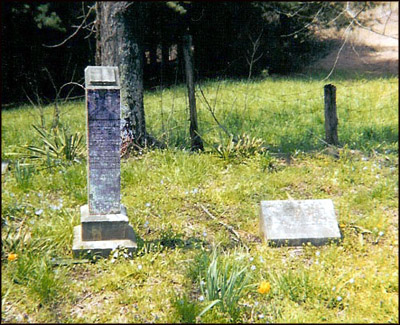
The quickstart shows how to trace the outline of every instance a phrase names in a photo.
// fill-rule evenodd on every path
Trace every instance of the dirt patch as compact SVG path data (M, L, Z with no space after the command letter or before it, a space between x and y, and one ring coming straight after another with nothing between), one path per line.
M373 75L377 75L398 74L399 45L398 36L398 2L387 4L363 14L372 18L372 23L365 28L357 26L349 34L346 42L344 46L343 45L345 38L344 30L338 31L329 30L321 33L321 37L326 40L333 40L335 44L328 55L306 69L308 72L317 71L330 71L337 60L335 69L364 73L369 73ZM339 50L343 46L342 51Z

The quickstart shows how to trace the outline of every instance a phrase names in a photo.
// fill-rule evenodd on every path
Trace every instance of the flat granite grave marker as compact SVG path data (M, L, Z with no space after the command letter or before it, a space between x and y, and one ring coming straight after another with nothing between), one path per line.
M328 199L321 199L319 200L285 200L261 201L260 222L260 230L262 235L267 242L272 242L279 246L283 245L292 246L298 246L309 242L316 246L324 245L329 242L341 239L341 236L335 214L332 200Z
M110 67L88 66L85 70L85 77L87 112L88 177L88 205L81 206L81 225L74 227L73 256L78 257L84 255L95 255L108 256L111 251L119 246L124 247L131 251L137 248L134 231L129 224L126 209L120 202L120 148L121 144L120 129L120 87L117 67Z

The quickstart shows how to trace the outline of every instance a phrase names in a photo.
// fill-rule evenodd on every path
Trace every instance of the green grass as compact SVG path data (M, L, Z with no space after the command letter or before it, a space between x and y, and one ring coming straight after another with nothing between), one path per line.
M219 145L226 149L228 137L216 124L197 91L197 100L200 131L205 141L206 153L190 153L188 114L184 86L145 93L145 108L149 131L169 145L169 149L149 151L121 162L121 196L138 239L138 251L132 259L123 256L79 264L56 262L72 257L72 229L80 223L79 209L87 200L86 163L67 163L48 168L48 164L9 155L23 145L42 145L31 125L39 120L37 111L30 105L2 111L2 158L11 160L10 169L2 178L2 322L114 322L148 323L211 322L315 322L338 323L361 322L398 322L398 79L340 75L330 82L337 86L340 149L329 149L324 145L323 83L319 77L269 78L252 82L225 80L204 82L201 86L219 121L234 135L247 134L262 141L269 150L263 153L222 158L214 148ZM260 242L258 217L260 200L286 199L290 196L295 199L328 198L333 200L344 241L320 247L306 246L297 249L288 247L272 248ZM75 102L62 106L61 123L71 132L85 132L85 102ZM232 295L221 298L219 289L210 282L214 275L222 286L245 266L247 285L241 289L242 281L232 281ZM218 303L199 317L200 313L212 302L213 297L234 301L235 310ZM256 289L263 280L272 284L269 293L261 294ZM218 221L232 226L240 236L243 245ZM45 107L47 127L51 124L52 106ZM6 260L10 252L19 255L15 261ZM201 206L206 208L217 220L210 218ZM214 296L204 291L213 287ZM218 254L213 260L213 251L216 246Z

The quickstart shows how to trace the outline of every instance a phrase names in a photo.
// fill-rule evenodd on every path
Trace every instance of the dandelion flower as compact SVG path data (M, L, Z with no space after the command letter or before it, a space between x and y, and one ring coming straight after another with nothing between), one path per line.
M270 283L266 281L262 281L258 289L258 292L262 294L265 294L269 292L271 288L271 287Z
M10 253L8 256L8 260L11 261L13 261L17 259L18 257L18 255L13 253Z

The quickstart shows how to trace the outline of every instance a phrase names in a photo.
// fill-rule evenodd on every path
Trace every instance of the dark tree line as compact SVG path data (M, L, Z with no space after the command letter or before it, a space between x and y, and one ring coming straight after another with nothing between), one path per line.
M343 13L347 3L314 2L310 3L258 2L194 2L136 2L129 6L128 11L136 11L135 7L142 7L140 16L141 28L137 36L141 37L144 85L146 88L180 82L185 80L182 44L183 38L189 27L193 42L196 78L223 76L248 77L251 65L252 77L264 70L274 73L289 73L299 69L322 51L323 45L315 39L312 28L303 28L308 25L312 26L333 21L335 25L343 25L349 22L349 15ZM42 98L54 99L54 90L49 79L49 72L57 86L71 80L80 82L85 66L95 64L96 42L96 17L95 2L32 2L2 1L1 53L2 59L2 103L27 101L25 92L32 96L34 91ZM68 38L86 18L86 20L74 37ZM361 6L365 3L352 3L353 9ZM47 47L43 45L54 45L64 43L57 47Z
M134 42L140 56L128 64L138 65L137 73L143 74L137 78L139 93L143 88L162 87L186 80L183 41L188 34L192 37L193 53L194 79L214 77L253 77L263 72L284 74L299 70L323 53L327 45L315 38L315 32L318 28L347 26L355 21L359 25L358 13L376 4L372 2L235 2L172 1L168 2L129 2L124 15L127 24L119 32L125 41L124 49ZM99 7L104 7L107 2L31 2L3 1L1 5L2 25L1 32L2 104L26 102L28 97L52 101L56 94L54 89L69 81L82 82L84 68L88 65L111 63L118 60L108 41L102 49L98 38L111 30L99 15ZM133 117L133 123L145 119L138 110ZM81 89L77 88L71 95L81 95ZM131 104L136 105L137 100L131 98Z
M54 99L55 91L49 76L58 87L71 80L81 82L83 77L82 71L86 65L94 64L94 50L95 40L91 38L84 39L89 33L79 33L63 45L58 47L50 48L43 45L53 45L61 42L79 21L78 17L83 16L82 3L76 2L51 2L47 3L4 1L1 4L1 58L2 90L1 99L3 104L12 103L27 102L27 95L36 100L36 95L42 99ZM85 12L89 11L85 4ZM76 94L81 94L81 90L76 92Z

